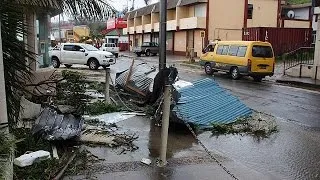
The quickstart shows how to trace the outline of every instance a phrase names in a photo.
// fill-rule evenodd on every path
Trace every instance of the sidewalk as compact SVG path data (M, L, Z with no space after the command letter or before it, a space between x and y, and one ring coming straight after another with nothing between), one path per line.
M276 82L281 83L290 84L303 87L315 88L320 90L320 80L317 80L309 78L304 78L292 77L285 75L278 78L277 78Z

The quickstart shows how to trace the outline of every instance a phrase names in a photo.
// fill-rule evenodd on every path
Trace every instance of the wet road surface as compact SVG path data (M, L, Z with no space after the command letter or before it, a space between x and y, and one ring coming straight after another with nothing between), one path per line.
M241 164L236 168L232 168L233 172L244 179L247 179L252 174L253 179L283 179L320 179L320 93L302 89L283 86L267 81L258 83L246 78L236 81L232 80L224 74L220 74L210 77L205 75L201 69L192 69L177 65L180 78L187 81L192 81L204 78L214 78L223 87L229 90L251 108L255 110L267 113L277 117L277 121L279 132L268 138L260 139L250 136L231 135L221 136L212 136L210 132L206 132L199 135L199 137L210 150L220 157L223 163L230 167L235 166L229 161ZM124 121L119 124L120 127L127 128L131 131L139 133L139 138L136 143L139 147L138 151L122 155L118 155L118 150L103 148L93 148L92 151L95 155L106 159L105 166L109 166L108 163L131 162L137 162L144 158L148 157L154 160L159 157L160 139L160 128L154 126L149 119L141 118ZM174 128L170 130L168 145L168 159L200 157L204 157L207 155L185 128L177 132L181 127ZM204 179L211 173L205 174L210 171L200 167L206 164L213 166L212 172L220 172L221 176L217 176L217 179L223 179L224 174L223 170L214 163L202 162L195 162L192 164L181 164L177 167L173 166L170 171L182 174L199 168L205 172L199 174L199 179ZM128 175L132 174L133 179L152 179L158 176L151 176L158 172L148 168L140 172L140 170L129 169L110 174L111 177L126 179ZM165 179L180 179L172 174ZM187 179L196 179L192 175ZM157 64L157 62L152 61L151 63ZM101 171L102 174L109 173ZM249 174L249 176L242 176L245 174ZM162 173L161 177L165 177Z

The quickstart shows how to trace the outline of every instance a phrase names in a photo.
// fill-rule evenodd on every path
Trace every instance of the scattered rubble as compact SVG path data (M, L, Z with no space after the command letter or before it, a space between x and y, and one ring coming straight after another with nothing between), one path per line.
M19 157L14 159L14 163L16 166L23 167L29 166L31 165L35 162L37 162L49 159L51 158L50 153L51 152L41 150L39 151L27 153Z
M37 104L32 102L28 100L23 96L22 97L20 103L21 109L20 107L20 112L19 119L34 119L38 117L41 111L41 104Z
M146 158L142 158L141 162L144 164L149 165L153 162L151 160Z
M254 112L252 115L244 118L238 118L236 122L229 124L213 124L211 129L213 133L217 135L222 134L236 134L243 133L253 135L259 137L267 137L273 133L278 131L275 119L275 117L259 112Z
M80 117L76 118L76 117L70 114L60 114L54 109L50 107L48 107L43 110L40 115L35 122L35 126L34 126L32 131L33 133L42 137L47 140L51 141L56 140L65 140L74 138L79 136L81 132L83 123L83 119Z

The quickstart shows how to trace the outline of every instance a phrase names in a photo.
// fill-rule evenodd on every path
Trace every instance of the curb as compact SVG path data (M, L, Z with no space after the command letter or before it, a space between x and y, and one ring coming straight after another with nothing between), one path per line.
M184 63L180 63L181 66L186 66L187 67L194 68L201 69L201 66L199 65L190 64Z
M320 84L315 84L302 82L298 81L282 80L276 80L277 83L289 84L298 86L303 88L304 87L312 88L317 89L319 89L320 91Z

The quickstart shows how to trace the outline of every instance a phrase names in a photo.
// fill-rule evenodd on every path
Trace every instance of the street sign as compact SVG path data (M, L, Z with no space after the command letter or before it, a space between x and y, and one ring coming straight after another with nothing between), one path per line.
M200 31L200 36L203 38L205 38L205 31Z

